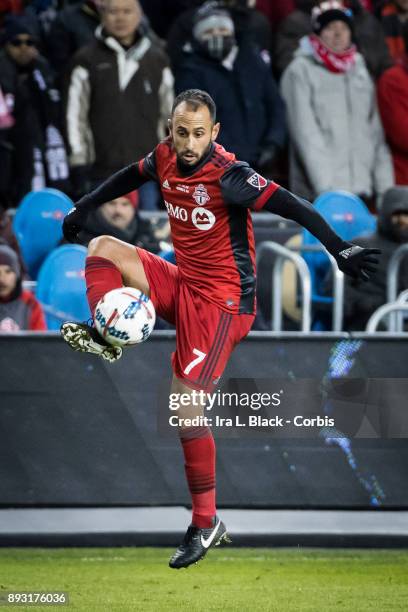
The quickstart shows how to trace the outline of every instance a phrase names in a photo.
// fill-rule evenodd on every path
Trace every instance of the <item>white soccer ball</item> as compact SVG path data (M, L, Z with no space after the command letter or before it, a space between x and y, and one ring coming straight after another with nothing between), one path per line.
M95 310L94 319L95 326L99 334L109 343L115 346L131 345L143 342L148 339L154 327L156 318L155 309L151 300L139 290L131 287L122 287L111 291L104 295L98 303Z

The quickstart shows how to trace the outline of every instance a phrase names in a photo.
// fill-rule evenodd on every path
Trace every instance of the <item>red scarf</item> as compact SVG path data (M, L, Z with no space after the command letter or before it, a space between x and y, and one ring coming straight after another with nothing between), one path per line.
M322 40L317 35L311 34L309 39L313 48L315 57L320 63L324 64L329 71L335 73L344 73L354 66L356 49L355 44L345 51L340 53L334 51L324 44Z

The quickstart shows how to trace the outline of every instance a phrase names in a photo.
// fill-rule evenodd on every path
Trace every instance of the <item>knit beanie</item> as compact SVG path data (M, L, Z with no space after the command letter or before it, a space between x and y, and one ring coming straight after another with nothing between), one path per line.
M14 250L6 244L0 244L0 265L5 265L10 267L15 273L18 279L21 274L21 269L18 257Z
M232 18L227 11L220 9L213 8L208 10L198 11L195 23L193 27L193 35L196 40L200 40L204 32L205 32L214 28L224 28L229 30L233 35L235 30Z
M341 3L336 0L328 0L313 8L311 17L312 21L312 29L315 34L319 35L321 32L330 22L339 20L345 22L352 31L353 27L352 12Z
M33 39L35 36L29 21L25 16L17 15L8 15L4 22L4 27L2 35L2 43L5 44L9 42L21 34L30 35Z

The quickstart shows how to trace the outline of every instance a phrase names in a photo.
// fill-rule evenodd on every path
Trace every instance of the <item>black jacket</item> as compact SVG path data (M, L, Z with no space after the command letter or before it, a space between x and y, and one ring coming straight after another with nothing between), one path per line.
M48 56L54 68L61 77L68 65L69 61L76 51L93 40L95 30L100 22L99 15L92 2L82 2L82 3L69 6L58 12L58 14L47 37L47 42Z
M156 46L148 36L142 35L130 49L126 50L113 37L108 36L100 26L92 43L79 50L73 59L71 70L64 89L66 128L71 157L70 162L73 167L92 165L91 181L103 180L119 169L145 156L156 146L157 140L165 137L165 124L170 114L173 97L173 80L166 56L160 47Z
M12 205L17 205L20 199L35 186L36 180L40 181L44 180L44 186L54 187L65 191L69 188L68 181L68 171L65 148L61 135L61 123L62 115L59 93L55 88L54 74L45 58L39 56L31 65L21 69L11 60L4 50L0 55L0 85L3 93L8 97L15 122L14 126L0 133L0 156L2 175L0 183L1 193Z
M271 147L283 148L286 138L286 125L284 104L270 70L270 65L263 60L259 51L250 43L241 45L231 71L218 61L208 59L197 52L188 57L176 73L176 93L191 88L204 89L212 96L217 106L217 118L221 123L221 130L217 140L226 150L233 151L239 159L255 165L262 150Z

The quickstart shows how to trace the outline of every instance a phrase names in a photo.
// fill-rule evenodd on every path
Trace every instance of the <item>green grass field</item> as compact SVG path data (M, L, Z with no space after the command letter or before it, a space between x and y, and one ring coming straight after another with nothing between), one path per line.
M408 610L408 550L299 549L260 549L224 547L210 552L202 562L186 570L171 570L166 566L172 549L150 548L13 549L7 548L0 549L0 591L68 591L70 599L69 606L14 606L20 610L80 610L85 612L138 611L226 611L230 610L296 612L305 610L312 612L346 611L351 612Z

